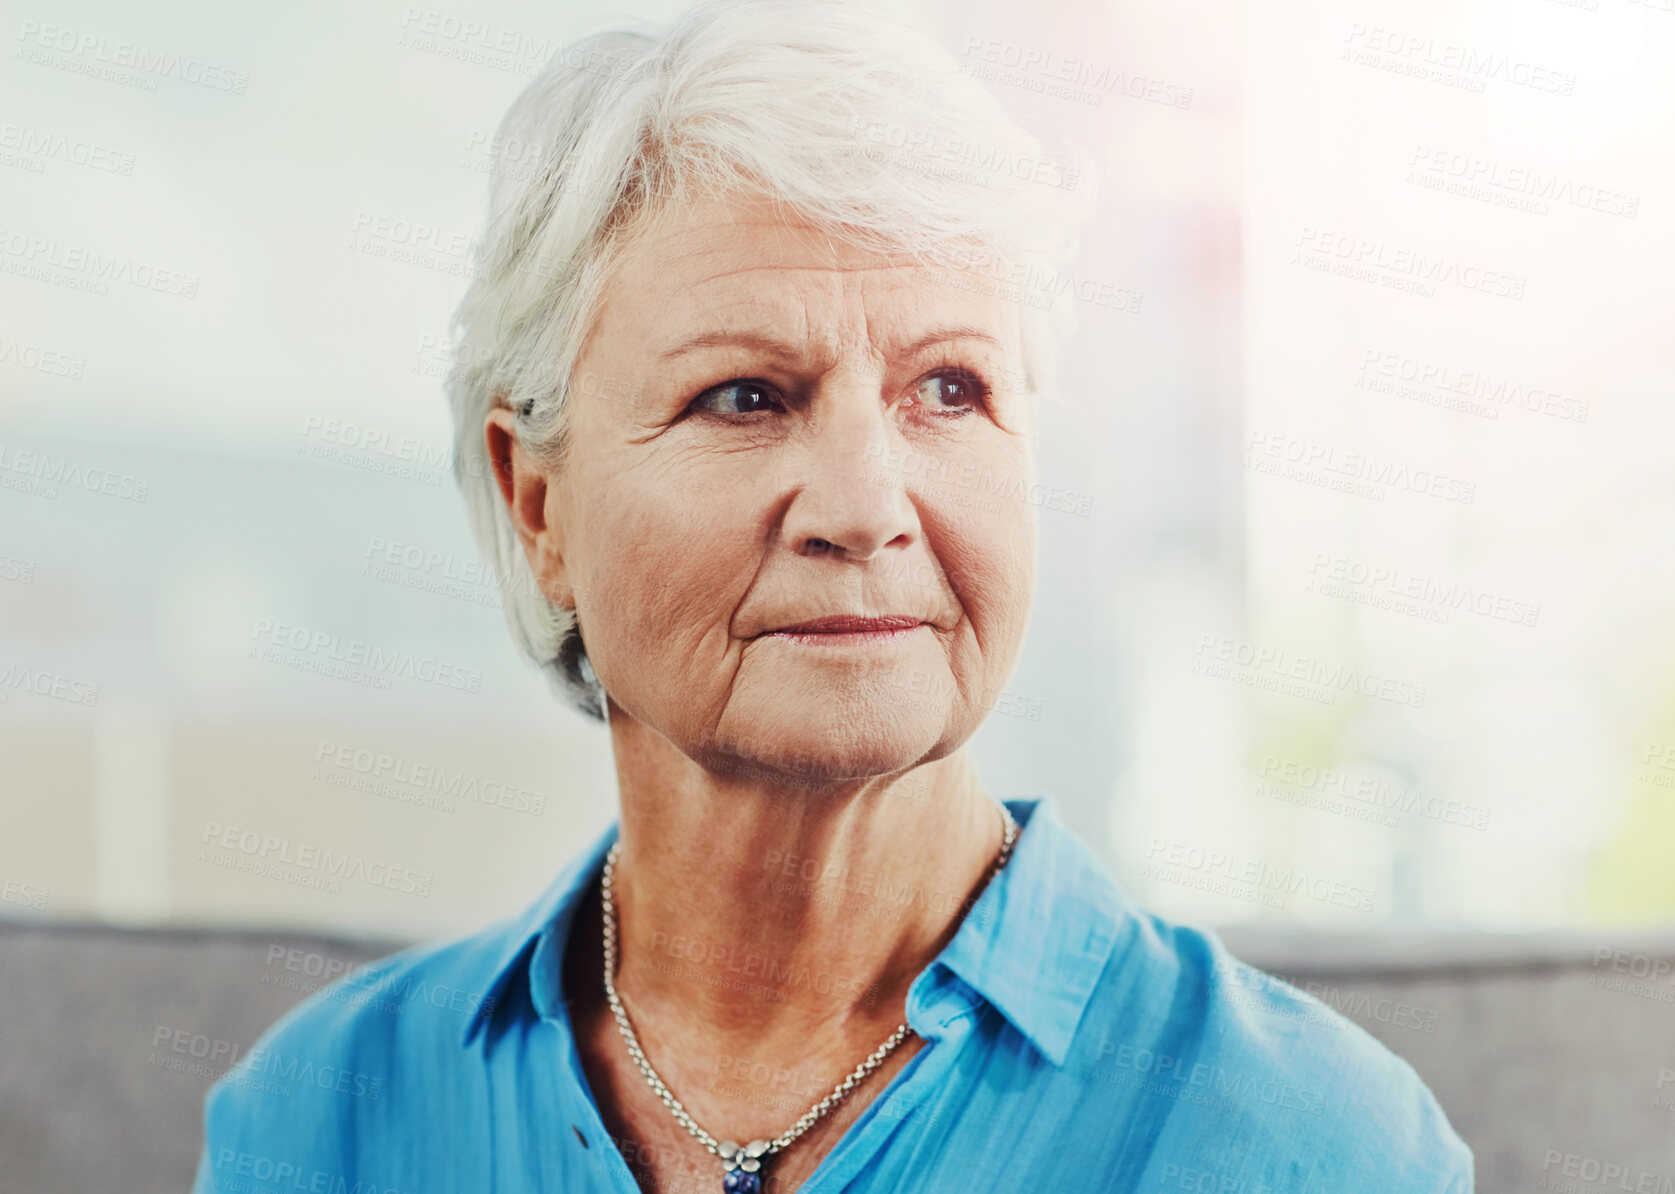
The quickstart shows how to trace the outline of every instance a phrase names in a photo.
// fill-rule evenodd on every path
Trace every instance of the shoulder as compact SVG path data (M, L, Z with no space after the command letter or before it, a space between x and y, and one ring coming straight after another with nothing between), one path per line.
M1223 1189L1193 1182L1238 1180L1247 1184L1228 1189L1403 1191L1455 1194L1472 1190L1472 1156L1415 1070L1372 1036L1315 998L1233 957L1215 933L1181 926L1129 904L1117 943L1079 1032L1078 1051L1104 1080L1172 1101L1156 1150L1158 1177L1166 1188Z
M529 982L514 981L522 963L542 934L555 935L616 836L614 823L590 847L574 857L531 906L472 935L404 950L353 973L317 992L275 1023L211 1089L204 1111L205 1143L194 1191L248 1191L254 1181L304 1189L341 1187L354 1167L365 1163L378 1173L380 1189L482 1189L491 1136L489 1038L523 1018L497 1016L503 1005L532 1006Z
M456 1126L470 1116L466 1034L475 1017L489 1014L498 995L493 981L520 941L517 921L505 921L466 937L407 949L349 973L313 994L273 1024L210 1089L204 1112L205 1143L195 1191L242 1189L251 1179L279 1184L315 1172L339 1173L356 1162L357 1144L379 1125L426 1121L445 1112Z

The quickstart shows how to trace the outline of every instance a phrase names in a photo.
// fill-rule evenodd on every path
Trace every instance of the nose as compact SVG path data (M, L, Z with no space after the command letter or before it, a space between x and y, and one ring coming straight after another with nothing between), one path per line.
M898 436L880 396L876 378L854 377L828 386L816 397L814 418L805 426L800 486L784 516L781 533L792 549L803 555L835 554L858 562L869 560L883 550L911 545L920 533L917 515L907 493L900 463L902 451L891 448Z

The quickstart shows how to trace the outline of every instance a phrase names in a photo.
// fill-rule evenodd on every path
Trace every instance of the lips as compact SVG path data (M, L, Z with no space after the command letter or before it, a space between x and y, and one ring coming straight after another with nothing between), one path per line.
M766 633L791 635L880 633L911 629L923 623L924 619L908 616L863 617L848 615L834 615L775 629Z

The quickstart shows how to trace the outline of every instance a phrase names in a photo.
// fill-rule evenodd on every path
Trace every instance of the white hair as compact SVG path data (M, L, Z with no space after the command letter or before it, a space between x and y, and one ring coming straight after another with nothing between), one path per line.
M537 585L502 500L484 444L484 419L495 405L512 410L523 448L558 468L564 460L571 377L620 249L645 220L672 204L707 195L766 193L787 213L843 241L955 270L955 281L1019 301L1024 391L1046 389L1055 342L1074 321L1053 269L1070 254L1091 200L1092 179L1086 154L1070 145L1051 155L934 39L872 8L844 0L709 0L686 11L660 36L613 30L562 47L515 101L497 130L486 233L476 246L472 281L454 317L454 362L445 385L456 428L454 466L480 546L500 581L508 624L521 651L545 672L554 691L602 719L603 691L586 658L574 611L550 602Z

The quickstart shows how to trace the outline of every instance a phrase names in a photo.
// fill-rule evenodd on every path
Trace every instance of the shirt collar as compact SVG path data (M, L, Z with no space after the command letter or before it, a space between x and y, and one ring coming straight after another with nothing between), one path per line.
M1127 903L1095 854L1061 822L1052 798L1006 802L1022 828L1008 864L978 897L957 933L933 965L944 965L996 1009L1055 1065L1062 1065L1083 1015L1128 918Z
M1125 901L1093 852L1061 822L1051 797L1006 802L1021 828L1010 861L974 902L956 934L928 970L945 967L995 1008L1055 1065L1062 1065L1084 1011L1129 915ZM513 979L529 983L532 946L545 931L562 941L581 898L596 881L619 830L615 822L586 850L571 861L530 909L512 918L489 941L491 973L481 1004L463 1029L462 1044L467 1044L503 1000L504 989Z
M607 854L617 838L620 826L614 820L593 844L566 865L553 882L530 908L506 921L503 928L490 936L490 975L477 1008L464 1027L461 1043L467 1045L503 1000L505 989L514 978L529 979L528 960L536 940L549 929L562 940L567 938L569 925L587 890L598 881Z

